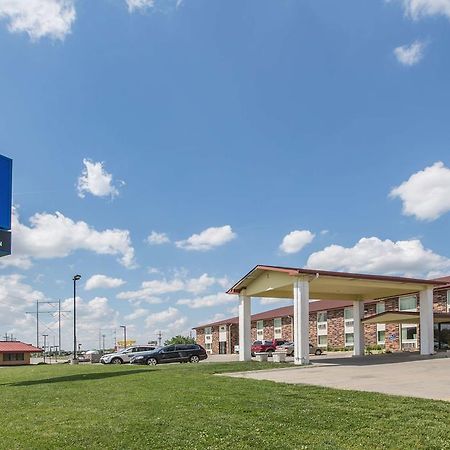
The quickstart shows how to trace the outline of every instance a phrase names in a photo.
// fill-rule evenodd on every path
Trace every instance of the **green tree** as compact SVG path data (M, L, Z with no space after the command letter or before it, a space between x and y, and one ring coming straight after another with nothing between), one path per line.
M195 339L191 337L187 336L177 335L168 340L166 340L164 344L166 345L183 344L192 344L196 343Z

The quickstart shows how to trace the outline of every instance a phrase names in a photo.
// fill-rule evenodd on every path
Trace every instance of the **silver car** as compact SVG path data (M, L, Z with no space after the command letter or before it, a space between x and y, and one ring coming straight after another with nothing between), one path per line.
M142 354L149 351L155 350L156 346L150 345L141 345L139 346L135 345L122 350L117 352L104 355L99 359L102 364L118 364L129 363L132 357Z
M286 355L289 356L293 356L294 354L294 344L295 343L291 342L290 343L286 343L278 347L286 350ZM323 351L320 347L313 346L310 342L309 344L309 353L312 354L316 355L320 355L324 352Z

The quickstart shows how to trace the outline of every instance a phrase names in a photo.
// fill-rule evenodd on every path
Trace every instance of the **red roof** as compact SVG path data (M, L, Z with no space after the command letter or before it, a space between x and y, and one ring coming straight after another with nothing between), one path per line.
M0 341L0 352L3 353L13 352L28 353L42 352L42 349L32 346L34 345L24 343L19 341Z
M309 302L310 312L324 311L343 308L349 306L353 306L353 301L331 300L320 300L322 301ZM255 314L251 316L251 321L266 320L274 318L284 317L293 315L293 305L290 305ZM239 317L233 317L219 321L198 326L194 329L203 328L206 326L212 326L228 324L239 324Z

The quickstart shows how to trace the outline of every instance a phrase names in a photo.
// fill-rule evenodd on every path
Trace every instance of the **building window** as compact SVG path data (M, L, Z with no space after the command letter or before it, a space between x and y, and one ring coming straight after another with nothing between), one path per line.
M24 361L24 353L4 353L3 356L3 361Z
M327 346L327 337L328 333L327 322L327 313L326 311L322 311L317 313L317 326L318 346L325 347Z
M280 318L275 318L274 321L274 338L277 339L281 339L282 337L282 319Z
M417 307L417 300L416 296L406 296L404 297L400 297L399 300L399 310L402 311L416 311Z
M353 346L354 340L353 331L354 333L354 331L353 308L345 308L344 311L344 324L345 342L345 346Z
M448 290L447 293L447 312L450 312L450 290Z
M256 325L257 331L257 339L263 339L264 337L264 322L263 320L259 320Z
M354 342L354 334L352 333L345 333L345 346L353 346Z
M212 344L210 343L205 343L205 348L207 351L211 351L212 347L211 348Z
M205 335L209 335L212 334L212 327L205 327L204 332Z
M380 345L384 345L385 343L385 324L377 324L377 344Z
M417 337L417 326L405 325L403 323L402 328L402 343L414 342L415 344Z
M376 303L376 314L379 314L385 312L385 302L383 301L379 301L381 302Z

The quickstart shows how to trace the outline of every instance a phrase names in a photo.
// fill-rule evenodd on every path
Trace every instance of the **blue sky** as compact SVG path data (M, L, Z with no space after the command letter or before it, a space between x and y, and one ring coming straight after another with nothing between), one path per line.
M24 315L36 299L70 299L72 274L80 272L80 340L85 348L97 346L99 328L112 339L112 329L127 323L130 335L140 341L152 339L160 328L165 334L184 333L197 324L235 314L237 303L222 292L257 263L429 277L450 273L450 245L447 238L450 223L449 76L450 1L417 0L360 2L311 1L111 0L7 0L0 0L0 153L14 159L14 255L0 260L0 333L11 332L24 340L33 341L33 317ZM256 311L285 304L253 302ZM70 345L70 319L65 320L66 347Z

